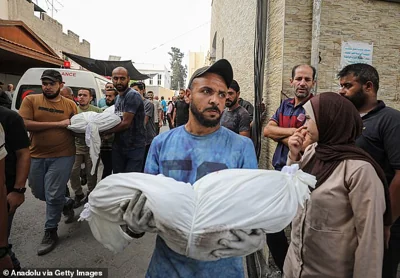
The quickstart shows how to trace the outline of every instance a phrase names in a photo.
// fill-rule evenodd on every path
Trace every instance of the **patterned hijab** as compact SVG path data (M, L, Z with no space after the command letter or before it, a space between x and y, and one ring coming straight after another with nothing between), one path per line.
M324 183L342 161L348 159L365 161L370 163L375 169L384 186L386 203L387 208L385 214L385 224L389 219L391 215L389 193L384 172L368 153L355 145L356 138L361 135L363 124L362 120L358 112L352 103L344 97L332 92L328 92L317 95L310 100L311 105L315 119L319 134L318 144L315 150L315 162L309 173L316 176L317 180L316 188ZM308 110L310 106L308 104L305 108L307 113L310 114Z

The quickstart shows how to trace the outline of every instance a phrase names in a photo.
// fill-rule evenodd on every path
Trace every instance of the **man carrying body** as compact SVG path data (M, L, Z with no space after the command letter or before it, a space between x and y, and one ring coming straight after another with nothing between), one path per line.
M340 88L339 93L351 101L360 113L364 126L361 136L357 139L356 144L370 154L374 159L383 169L389 186L393 224L390 231L390 240L384 256L383 271L382 277L388 278L392 277L396 277L398 265L400 260L400 222L399 218L400 214L400 149L398 146L398 141L400 137L400 112L394 109L387 107L383 101L377 99L377 94L379 87L379 75L375 68L367 64L353 64L345 67L337 74L340 82Z
M221 117L221 125L231 130L236 133L250 138L250 123L251 121L250 116L246 109L240 106L238 102L238 99L240 95L240 89L239 85L235 79L230 86L227 94L226 105L227 109L225 109Z
M225 106L226 94L233 75L230 63L226 60L219 60L211 66L198 69L192 76L186 93L190 103L189 118L188 123L156 137L152 143L146 163L145 172L154 175L163 174L176 180L193 184L197 180L209 173L228 168L244 168L257 169L257 162L253 145L250 139L238 135L219 125L221 113ZM161 238L157 237L155 249L146 276L154 278L163 277L244 277L242 257L236 257L244 252L251 253L262 248L265 241L265 235L259 230L255 230L249 235L240 231L234 231L240 241L227 241L224 247L220 244L213 253L220 260L212 261L198 261L176 253L169 248ZM125 212L123 217L131 231L138 234L154 230L148 222L153 220L151 212L142 211L146 200L145 196L139 193L130 201L121 203L121 210ZM126 208L129 202L129 209Z
M113 70L112 75L113 83L119 94L115 104L115 114L121 117L122 121L119 125L103 133L106 134L115 133L112 155L113 173L132 172L141 172L144 164L145 144L145 133L144 120L145 116L143 100L140 94L129 87L130 78L127 70L122 67L118 67Z
M175 102L175 112L173 116L174 122L174 126L177 127L186 124L188 120L189 116L189 102L187 98L186 99L186 94L184 89L180 89L179 93L179 97L178 101Z
M309 65L298 65L292 68L292 78L290 79L290 83L294 90L294 98L290 98L283 101L264 129L264 136L272 139L278 143L273 158L272 163L275 170L281 170L286 163L288 152L287 142L289 137L294 134L295 131L305 123L305 111L302 105L312 97L311 91L317 81L315 81L316 69ZM283 271L283 266L287 251L289 246L284 231L267 235L267 243L276 264L281 271Z
M70 118L77 113L77 108L75 104L69 100L60 96L60 90L63 85L61 74L55 70L45 70L41 77L43 94L38 94L28 95L22 102L19 112L24 120L26 128L30 132L31 142L30 150L31 156L31 163L29 177L29 184L35 197L46 202L46 212L45 233L41 244L38 250L38 255L43 255L53 250L58 240L57 229L65 201L66 184L67 184L75 157L75 150L74 137L67 127L70 123Z
M3 126L5 134L5 147L8 154L5 160L5 168L6 170L5 183L7 191L7 201L9 206L8 217L8 239L10 235L13 219L17 208L22 205L25 199L24 194L26 190L25 185L28 177L30 165L30 155L29 148L30 142L23 120L18 113L9 109L0 106L0 124ZM13 245L9 244L9 249L14 269L18 270L21 268L20 263L11 249Z
M82 190L80 178L81 164L84 163L86 172L88 190L87 197L95 187L97 183L97 167L93 176L91 173L93 163L97 164L97 162L91 160L89 152L89 148L86 144L84 137L76 137L75 142L76 150L75 161L73 165L71 174L70 178L71 186L75 194L75 202L74 207L77 208L78 207L87 200ZM93 98L90 89L83 88L78 91L78 100L79 104L78 109L78 113L82 113L90 111L100 113L102 112L102 109L97 107L90 104Z
M104 167L103 168L102 179L112 174L112 146L114 139L114 134L107 134L102 137L102 142L100 150L100 157L102 161ZM118 94L118 92L114 87L107 89L105 94L106 98L106 106L102 108L104 110L110 107L115 104L115 100Z
M163 111L160 102L159 103L158 98L156 95L156 99L153 100L154 93L152 91L148 91L147 94L147 98L153 103L154 107L154 123L156 131L156 135L158 135L162 126L163 120Z

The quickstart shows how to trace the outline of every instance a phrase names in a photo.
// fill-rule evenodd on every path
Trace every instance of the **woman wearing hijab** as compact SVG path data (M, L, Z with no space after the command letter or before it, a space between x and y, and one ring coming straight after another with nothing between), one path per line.
M304 127L298 129L294 135L290 137L288 142L289 148L288 165L296 163L306 172L316 176L317 180L316 188L312 191L310 200L305 203L304 208L300 208L292 224L292 239L284 265L284 277L360 277L365 278L382 276L382 266L384 246L384 220L390 223L390 212L384 210L391 205L386 202L387 187L383 171L367 153L355 146L355 140L362 132L362 121L353 104L345 98L335 93L324 93L310 99L304 106L306 113L306 123ZM306 148L304 154L300 154L306 137L312 144Z

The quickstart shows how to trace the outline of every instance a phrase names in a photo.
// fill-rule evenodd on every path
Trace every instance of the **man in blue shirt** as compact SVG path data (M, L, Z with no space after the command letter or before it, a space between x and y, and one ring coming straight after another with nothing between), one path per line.
M112 149L112 161L113 173L132 172L141 172L144 163L145 147L145 136L144 117L145 119L144 104L141 95L136 91L128 87L130 79L128 72L124 67L116 67L112 73L112 79L114 86L118 91L119 95L115 103L115 114L121 117L121 122L115 127L103 133L106 134L115 133L115 137Z
M225 105L227 91L233 77L231 65L227 60L222 59L212 65L198 69L191 78L186 94L189 100L189 119L187 124L171 130L156 137L150 148L145 167L145 173L155 174L162 174L180 181L192 183L209 173L228 168L240 168L257 169L257 162L254 147L250 139L239 135L225 128L220 126L220 118ZM161 277L244 277L243 261L240 256L245 249L247 254L255 252L263 246L266 236L259 230L255 230L249 235L241 231L233 231L238 237L240 241L221 241L212 254L219 260L213 261L199 261L179 254L171 250L161 238L157 237L155 249L146 276L154 278ZM130 204L131 212L123 206L124 218L130 230L136 234L154 230L151 211L144 209L145 197L142 195L131 200L135 205Z
M163 119L163 124L166 125L167 115L167 104L164 98L164 96L161 96L161 104L164 116Z

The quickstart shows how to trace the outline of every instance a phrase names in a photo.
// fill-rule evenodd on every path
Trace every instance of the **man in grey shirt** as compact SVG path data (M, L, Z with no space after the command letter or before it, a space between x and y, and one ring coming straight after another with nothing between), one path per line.
M238 101L240 94L240 89L239 85L237 81L233 80L229 88L228 93L226 97L226 105L225 103L226 108L222 114L220 124L225 127L233 131L234 132L243 136L250 137L250 125L251 119L249 114L247 110L241 106L240 106Z
M145 115L144 123L145 129L145 150L144 161L146 161L147 155L152 141L157 134L156 135L156 130L154 122L154 119L155 111L153 102L145 98L145 84L142 82L135 82L131 84L131 88L137 91L142 97L144 105ZM142 173L144 169L144 164L143 166Z

